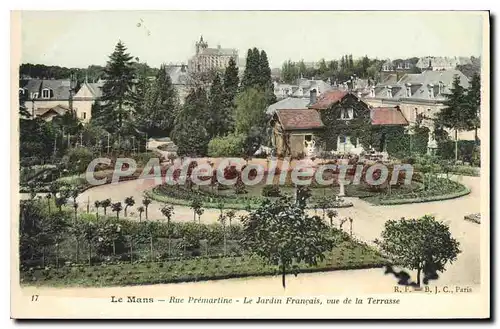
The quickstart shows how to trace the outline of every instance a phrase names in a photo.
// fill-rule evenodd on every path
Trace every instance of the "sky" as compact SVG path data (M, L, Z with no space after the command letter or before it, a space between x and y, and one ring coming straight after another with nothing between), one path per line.
M393 12L283 11L77 11L24 11L21 15L21 62L82 68L92 65L105 65L118 40L123 40L131 55L156 68L162 63L186 63L195 51L195 43L202 35L211 47L236 48L239 52L239 57L244 58L248 49L255 47L266 51L271 67L280 67L287 59L311 61L338 59L345 54L352 54L354 58L364 56L393 59L426 56L478 56L482 54L483 20L487 17L478 12Z

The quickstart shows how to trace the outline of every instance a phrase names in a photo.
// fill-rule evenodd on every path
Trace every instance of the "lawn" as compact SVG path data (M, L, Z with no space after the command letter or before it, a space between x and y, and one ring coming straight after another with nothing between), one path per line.
M243 255L235 257L218 257L214 258L200 257L178 260L155 262L123 262L116 264L105 264L90 266L66 266L59 268L29 269L21 272L21 284L26 285L63 287L64 286L121 286L202 281L254 276L279 275L278 267L267 264L259 257L250 255ZM343 240L330 252L326 253L326 258L316 266L298 264L301 273L381 267L389 263L378 251L370 247L352 240L346 234Z

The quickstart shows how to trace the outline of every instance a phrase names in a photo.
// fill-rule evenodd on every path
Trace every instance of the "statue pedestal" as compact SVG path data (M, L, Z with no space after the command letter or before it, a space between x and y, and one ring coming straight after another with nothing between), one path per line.
M345 195L345 187L343 183L339 183L340 184L339 186L340 190L339 191L339 195L337 196L341 197L344 197Z

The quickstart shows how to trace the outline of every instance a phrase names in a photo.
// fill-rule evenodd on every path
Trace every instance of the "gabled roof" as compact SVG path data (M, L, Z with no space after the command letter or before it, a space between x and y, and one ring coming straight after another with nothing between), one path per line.
M332 90L321 94L318 98L316 103L313 104L309 106L309 108L314 109L326 109L330 107L341 100L347 95L350 93L348 91L340 90Z
M38 116L44 116L49 113L52 112L56 113L58 115L62 115L66 113L66 112L70 110L69 107L64 106L60 104L50 108L37 108L35 114Z
M289 97L275 103L271 105L267 108L266 113L271 115L275 113L276 110L281 109L307 109L308 103L309 105L310 99L308 98L295 98Z
M375 107L370 110L371 125L387 126L396 125L408 125L408 122L398 107Z
M315 129L322 128L323 124L321 120L319 112L314 110L308 109L279 109L275 111L279 121L283 127L284 130L300 130Z

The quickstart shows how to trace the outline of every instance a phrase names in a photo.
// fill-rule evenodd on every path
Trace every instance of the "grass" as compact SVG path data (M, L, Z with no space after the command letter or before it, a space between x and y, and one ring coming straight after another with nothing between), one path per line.
M63 287L70 286L102 287L107 286L123 286L200 281L259 276L275 275L279 274L277 266L267 264L261 258L249 255L235 257L209 258L202 257L164 262L142 262L98 265L94 266L69 266L58 268L30 269L21 273L21 284L26 285ZM327 271L381 267L388 264L388 260L381 255L378 251L364 244L349 239L345 239L330 252L326 254L326 259L316 266L311 266L304 264L298 264L300 273Z

